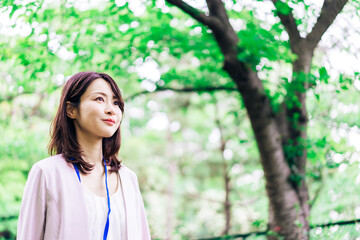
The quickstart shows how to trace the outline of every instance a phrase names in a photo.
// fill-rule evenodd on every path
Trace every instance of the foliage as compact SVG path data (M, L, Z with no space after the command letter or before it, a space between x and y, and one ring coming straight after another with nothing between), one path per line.
M22 27L23 33L14 35L6 34L7 28L1 32L0 47L0 73L2 77L0 84L0 130L2 137L0 143L0 217L17 215L27 174L33 163L47 156L48 127L58 103L61 87L68 77L78 71L89 69L108 73L116 79L125 97L144 90L155 91L159 87L180 88L187 87L222 86L235 87L222 68L223 58L211 34L206 28L175 9L170 9L160 1L140 3L145 12L140 15L130 3L106 2L102 4L81 6L69 1L63 4L33 1L24 5L4 0L2 12L9 15L14 29ZM141 186L153 238L165 238L169 233L175 240L220 235L225 222L223 215L224 183L222 168L225 153L220 150L220 133L216 118L223 129L222 136L226 141L226 169L231 177L232 233L265 230L267 221L267 202L264 179L253 134L239 95L231 92L179 93L165 91L127 100L125 118L122 125L123 142L120 155L125 164L136 171ZM318 60L312 67L310 75L301 77L313 85L308 94L309 126L309 139L304 145L308 150L307 178L309 183L311 200L315 199L312 207L311 224L359 217L359 199L358 149L348 136L358 137L359 125L359 89L353 86L360 81L343 74L336 76ZM243 28L236 32L241 40L238 47L245 50L239 57L261 73L261 79L276 111L280 109L280 104L288 91L293 90L289 75L290 63L297 59L291 52L281 24L264 24L256 13L258 8L245 7L240 11L229 9L230 17L241 20ZM16 231L16 220L1 222L0 230L9 229L14 235ZM284 2L278 1L280 12L286 14L293 8ZM314 14L314 6L303 1L291 1L304 7ZM329 233L330 229L322 232L326 237ZM287 104L296 104L295 99Z

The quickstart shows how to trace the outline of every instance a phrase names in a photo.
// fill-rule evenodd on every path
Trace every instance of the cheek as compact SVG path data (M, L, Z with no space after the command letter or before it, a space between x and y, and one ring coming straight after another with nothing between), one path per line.
M119 122L122 120L123 115L120 109L118 114Z

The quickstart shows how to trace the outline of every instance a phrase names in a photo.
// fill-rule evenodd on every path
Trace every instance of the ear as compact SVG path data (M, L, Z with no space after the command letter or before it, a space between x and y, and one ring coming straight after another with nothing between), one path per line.
M75 119L77 115L77 111L76 107L74 107L68 100L66 103L66 113L69 118L74 119Z

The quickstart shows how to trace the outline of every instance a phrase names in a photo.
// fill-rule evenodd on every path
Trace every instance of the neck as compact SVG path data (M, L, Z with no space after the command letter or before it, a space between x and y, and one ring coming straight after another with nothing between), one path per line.
M94 170L98 168L103 168L102 165L103 160L102 143L102 138L89 138L85 136L77 135L77 140L80 146L81 150L83 154L83 159L87 162L93 165L94 165Z

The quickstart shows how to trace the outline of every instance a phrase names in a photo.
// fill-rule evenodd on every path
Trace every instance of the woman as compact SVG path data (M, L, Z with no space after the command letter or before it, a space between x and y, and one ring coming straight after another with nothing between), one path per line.
M71 77L66 83L63 89L59 107L51 127L51 140L49 146L49 152L52 156L34 164L29 174L25 188L18 222L17 239L77 239L127 239L131 240L140 239L150 239L149 229L136 175L119 161L117 157L121 142L120 127L122 117L124 110L124 103L119 89L114 80L108 74L92 72L80 72Z

